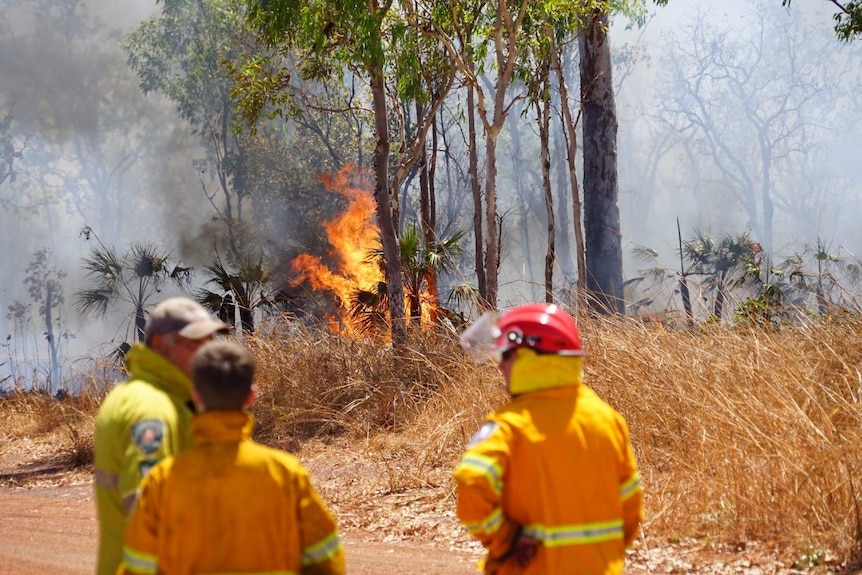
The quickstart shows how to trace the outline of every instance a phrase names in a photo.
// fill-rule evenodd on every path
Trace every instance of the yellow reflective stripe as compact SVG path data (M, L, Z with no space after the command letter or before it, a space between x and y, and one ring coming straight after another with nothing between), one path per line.
M335 531L317 543L305 547L302 552L302 565L304 566L325 561L335 556L341 548L341 541L338 532Z
M623 540L623 521L620 519L611 521L586 524L554 526L550 527L538 524L531 524L524 527L523 533L542 542L545 546L552 547L587 544L606 541Z
M496 507L490 515L477 522L465 522L464 525L472 535L484 534L489 535L497 531L503 523L504 516L500 507Z
M495 493L500 496L502 492L502 479L503 471L497 461L489 457L469 452L467 452L462 459L456 468L455 473L462 469L473 471L485 477Z
M620 486L620 494L622 501L625 501L633 495L642 489L640 476L636 472L631 478Z
M136 573L149 575L156 573L158 560L157 556L137 551L124 545L123 550L123 561L129 571Z

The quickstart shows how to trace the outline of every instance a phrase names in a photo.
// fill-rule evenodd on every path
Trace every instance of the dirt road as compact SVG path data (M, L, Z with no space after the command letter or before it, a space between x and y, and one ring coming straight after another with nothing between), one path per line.
M0 575L32 575L50 573L57 575L91 575L95 569L97 528L90 484L82 483L75 485L23 488L0 488ZM396 542L390 543L370 540L355 533L345 533L349 573L357 575L379 575L389 573L403 575L422 575L441 574L464 575L478 573L470 566L474 557L466 553L413 543Z

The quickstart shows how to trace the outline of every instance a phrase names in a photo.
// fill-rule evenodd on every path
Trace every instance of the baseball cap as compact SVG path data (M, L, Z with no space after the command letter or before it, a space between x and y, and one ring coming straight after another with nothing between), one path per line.
M185 338L198 340L218 332L226 332L230 330L229 326L223 322L214 318L212 314L198 302L186 297L174 297L166 300L157 305L148 316L143 333L148 341L155 334L163 334L174 332Z

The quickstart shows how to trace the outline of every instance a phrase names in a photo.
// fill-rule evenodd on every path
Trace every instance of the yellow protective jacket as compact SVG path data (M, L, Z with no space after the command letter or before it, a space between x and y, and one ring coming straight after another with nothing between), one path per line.
M254 418L239 411L215 411L201 413L191 422L196 445L175 458L170 458L157 465L143 481L135 510L129 519L125 536L122 565L117 575L133 573L171 575L210 574L260 574L273 575L304 574L343 574L345 569L344 552L334 519L312 485L309 474L293 455L251 441Z
M462 523L488 549L488 556L480 567L487 573L609 575L623 573L625 549L636 537L643 514L640 479L624 418L582 383L523 394L492 414L472 439L455 471L458 498L457 513ZM506 557L518 531L541 542L536 556L524 570Z
M94 438L94 478L99 528L98 575L114 575L122 558L122 543L126 517L134 502L136 490L142 478L152 466L167 456L177 454L192 444L190 424L193 413L191 399L191 381L178 367L143 344L136 344L126 355L126 368L130 375L129 380L118 385L108 393L101 406L96 419Z

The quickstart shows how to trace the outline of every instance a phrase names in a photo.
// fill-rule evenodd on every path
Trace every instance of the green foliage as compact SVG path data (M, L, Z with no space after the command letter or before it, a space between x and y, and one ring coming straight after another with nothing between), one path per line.
M439 273L451 271L463 252L464 230L459 230L434 242L425 244L421 231L415 224L404 230L399 239L402 277L405 295L410 303L412 317L417 318L421 316L422 294L429 289L430 284ZM350 312L353 317L359 318L362 327L369 328L380 323L381 318L385 316L387 291L385 282L380 282L371 290L358 290L354 298L354 305ZM369 253L368 260L382 267L384 262L382 248L378 248Z
M89 286L77 292L77 309L83 315L105 316L112 305L124 303L134 308L130 314L135 326L134 339L141 339L145 320L144 310L156 295L167 285L171 284L180 289L188 288L192 277L192 269L174 260L173 254L160 249L153 243L135 242L122 253L100 242L83 261ZM88 239L96 236L89 227L81 233Z
M223 320L233 325L235 321L233 310L238 308L242 330L247 333L253 333L255 328L254 315L255 310L272 311L290 300L289 295L278 286L282 283L276 271L264 265L263 259L261 255L257 258L248 258L240 262L236 269L228 270L219 258L205 267L209 278L206 283L216 285L220 291L213 291L202 288L197 291L195 299L219 314Z

